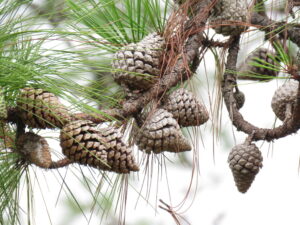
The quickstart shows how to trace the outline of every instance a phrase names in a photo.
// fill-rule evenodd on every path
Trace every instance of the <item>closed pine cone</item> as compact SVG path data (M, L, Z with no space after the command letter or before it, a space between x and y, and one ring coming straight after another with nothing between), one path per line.
M0 88L0 120L6 119L7 117L7 112L6 103L3 92L1 86Z
M52 162L51 157L50 148L45 138L31 132L26 132L28 133L23 134L18 138L16 143L17 149L21 154L23 154L25 159L29 162L38 166L42 168L49 168Z
M213 27L216 33L222 34L226 36L231 35L238 34L242 32L247 29L246 28L245 24L247 21L247 15L248 13L247 8L247 4L246 0L219 0L214 7L211 12L210 21L210 23Z
M162 107L169 112L172 113L173 117L177 120L179 125L184 127L189 126L198 126L205 123L209 118L208 112L207 111L205 107L192 93L182 88L179 89L173 92L163 101L163 105Z
M268 67L272 67L272 65L276 65L276 62L269 56L275 57L274 53L271 51L265 48L259 48L253 52L248 56L243 64L241 64L238 70L238 79L242 79L260 81L268 81L272 79L273 78L278 76L278 71L267 68L251 65L251 64L256 62L263 65ZM268 63L267 65L263 64L259 61L257 59L263 60L264 61Z
M132 90L147 90L156 82L159 77L160 73L160 60L163 54L165 43L164 39L160 35L156 33L152 33L147 36L142 40L138 43L132 43L124 47L119 51L115 55L115 59L112 64L113 68L115 69L114 78L117 83L128 88Z
M230 153L228 158L228 162L234 178L236 186L241 193L245 193L250 187L255 178L256 175L259 171L262 166L262 161L263 159L261 153L255 144L244 143L236 146L232 149Z
M182 134L179 126L177 122L173 117L171 113L163 109L157 109L151 116L147 118L144 124L140 129L136 131L136 135L135 140L140 150L145 150L149 154L152 152L156 154L166 151L172 152L176 153L191 150L191 147L189 143Z
M122 136L123 136L119 131L119 130L114 127L109 127L105 128L99 129L100 134L103 139L106 140L105 145L107 149L107 160L111 170L120 173L128 173L131 171L139 171L139 168L135 161L132 150L122 141Z
M124 143L123 144L119 138L121 136L117 133L113 133L109 128L100 130L96 129L94 124L90 121L78 120L79 121L74 121L66 125L61 131L60 140L63 153L72 161L81 164L86 165L103 170L113 171L119 173L128 173L131 171L137 171L138 167L135 163L131 152Z
M297 99L297 93L299 82L297 81L292 80L288 81L277 89L274 94L272 99L271 106L273 110L273 111L278 118L283 121L286 117L286 115L287 105L290 104L291 106L291 110L293 110L295 104Z
M18 99L18 108L20 112L20 116L25 124L32 128L39 128L43 129L48 128L56 128L54 127L62 128L64 124L70 121L70 115L67 110L65 106L61 104L58 98L53 94L48 92L41 89L25 88L21 90L21 94Z

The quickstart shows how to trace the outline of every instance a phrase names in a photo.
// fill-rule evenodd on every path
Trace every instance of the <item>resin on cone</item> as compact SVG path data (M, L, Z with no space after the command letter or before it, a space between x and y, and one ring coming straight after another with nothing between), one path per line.
M97 130L95 125L91 121L79 120L67 124L61 131L60 140L63 154L67 156L72 162L76 162L80 164L86 165L103 170L113 171L119 173L128 173L131 171L138 171L138 167L135 162L131 151L121 140L120 135L117 131L110 128L101 129Z
M3 120L7 118L7 110L6 103L3 92L2 87L0 87L0 120Z
M38 166L42 168L49 168L52 162L51 157L50 148L46 139L38 135L31 132L27 132L27 133L20 135L16 142L17 150L24 155L25 159L29 162Z
M273 96L271 104L273 111L278 118L283 121L286 118L287 106L290 105L292 111L294 107L297 99L297 94L299 82L298 81L290 80L285 83L276 90Z
M115 54L115 58L112 65L115 70L113 74L115 81L122 86L130 89L131 90L146 90L150 88L158 79L160 74L160 61L162 56L163 56L165 44L163 37L156 33L152 33L147 36L142 40L138 43L132 43L124 47L119 51Z
M182 88L179 89L173 92L163 101L163 105L162 107L169 112L172 113L173 117L177 120L179 125L184 127L189 126L198 126L203 124L208 121L209 117L208 113L204 105L190 92Z
M219 0L214 7L211 12L210 20L210 24L215 31L217 33L225 35L225 36L238 34L246 30L246 26L245 25L247 21L248 14L247 5L247 1L245 0Z
M25 88L21 90L21 94L18 99L17 103L21 118L25 124L32 128L39 128L43 129L48 128L56 128L54 127L62 128L64 124L70 121L71 117L66 107L60 103L59 99L53 94L48 92L41 89Z
M245 193L250 187L255 178L256 175L259 171L262 166L263 159L260 151L255 144L244 143L236 146L232 149L229 155L228 160L229 166L232 172L236 186L241 193Z
M268 81L275 77L277 77L279 72L275 70L271 69L276 63L272 57L275 57L274 53L271 51L267 49L263 48L259 48L253 52L246 58L245 62L240 65L238 71L238 79L250 80L261 81ZM265 64L257 60L258 59L265 61L268 64ZM257 66L253 65L253 63L257 63L263 65L261 66ZM266 67L270 67L271 68L266 68Z
M191 147L188 141L183 135L177 122L173 117L171 113L163 109L158 109L154 112L150 112L150 115L146 119L143 125L136 132L135 142L138 146L140 150L145 150L145 152L149 154L152 152L156 154L166 151L172 152L176 153L191 150Z

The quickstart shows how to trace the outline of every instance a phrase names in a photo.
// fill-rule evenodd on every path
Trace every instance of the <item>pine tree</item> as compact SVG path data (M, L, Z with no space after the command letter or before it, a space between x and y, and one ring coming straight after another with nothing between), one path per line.
M52 218L47 206L44 181L50 180L48 187L62 189L68 197L67 203L75 207L88 222L94 220L99 224L126 224L126 211L127 203L143 201L153 208L168 212L178 225L186 218L178 213L193 194L193 188L199 185L196 180L199 170L199 149L200 131L218 139L222 130L222 104L224 103L232 128L245 136L246 140L243 144L236 143L228 157L229 167L239 192L246 193L255 185L254 178L262 167L263 151L257 147L259 141L272 142L295 133L300 129L300 56L300 42L298 1L287 1L285 15L288 19L276 20L269 16L270 9L265 1L254 1L250 4L245 0L92 0L47 0L42 4L30 1L0 0L0 178L0 224L31 224L35 220L34 197L40 192L51 222ZM281 82L269 105L280 122L269 128L258 127L246 119L243 106L247 103L247 93L243 91L243 85L260 85L262 81ZM162 199L158 199L161 185L169 184L168 170L173 170L172 164L192 171L190 183L186 184L187 191L178 207L171 205L171 192ZM249 34L257 35L258 30L264 35L263 46L254 43L255 49L244 57L244 46L249 40ZM91 199L91 207L80 200L74 180L84 187L85 193L79 193L87 199ZM216 70L202 75L198 69L208 65ZM214 90L202 91L212 83L215 85ZM131 192L139 197L133 198ZM52 182L55 177L58 182Z

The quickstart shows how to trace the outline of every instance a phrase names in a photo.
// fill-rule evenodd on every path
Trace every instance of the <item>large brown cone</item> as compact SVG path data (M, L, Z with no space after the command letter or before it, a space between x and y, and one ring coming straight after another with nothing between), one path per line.
M244 143L239 145L235 146L230 153L228 159L229 166L231 170L237 187L240 192L243 193L247 192L256 176L262 166L263 159L261 153L255 144Z
M247 5L247 1L245 0L219 0L221 1L217 1L216 5L214 7L211 12L210 20L210 24L211 24L216 33L222 34L226 36L231 35L238 34L246 30L246 25L248 14Z
M142 40L138 43L133 43L128 45L124 47L119 51L115 54L115 58L112 64L113 68L115 69L114 78L117 83L128 88L132 90L146 90L150 88L158 79L160 74L160 60L163 54L164 47L165 43L163 38L157 33L152 33L147 36Z
M291 106L292 111L294 107L297 99L297 93L299 82L292 80L290 80L277 89L274 94L272 99L271 106L274 112L279 119L283 121L286 117L287 104Z
M25 88L21 90L21 94L18 99L18 108L20 112L20 116L25 124L32 128L39 128L43 129L48 128L56 128L54 127L62 128L64 124L70 121L70 115L67 110L65 106L61 104L58 98L53 94L48 92L41 89Z
M169 112L172 113L173 117L177 120L179 125L184 127L189 126L198 126L206 122L209 118L208 112L207 111L205 107L192 93L182 88L173 92L164 100L163 104L163 108Z
M106 140L106 141L105 145L107 149L107 158L108 164L111 168L111 170L120 173L128 173L131 171L139 171L139 168L135 161L132 150L122 141L122 136L123 136L119 131L119 130L114 127L109 127L105 128L99 129L101 137Z
M263 81L269 81L273 78L277 77L279 72L273 69L269 69L276 65L276 63L274 60L275 56L273 52L265 48L259 48L249 55L246 59L244 63L239 66L238 71L238 79L248 80ZM257 63L262 65L264 66L257 66L253 65L253 63ZM259 59L263 61L267 63L265 64L258 60Z
M31 132L27 132L27 133L20 135L16 142L17 150L23 154L25 159L31 163L43 168L49 168L52 162L51 157L50 148L45 138Z
M138 167L135 163L131 152L124 143L123 144L119 138L121 136L117 133L113 134L112 129L104 129L98 130L91 121L78 120L67 124L61 131L60 139L63 152L71 161L97 168L103 170L113 171L119 173L128 173L131 171L137 171Z
M191 147L188 141L182 134L179 126L177 122L173 117L171 113L163 109L158 109L151 115L147 117L145 122L140 129L136 131L135 141L138 146L140 150L145 150L148 154L152 152L157 154L162 152L167 151L176 153L191 150Z

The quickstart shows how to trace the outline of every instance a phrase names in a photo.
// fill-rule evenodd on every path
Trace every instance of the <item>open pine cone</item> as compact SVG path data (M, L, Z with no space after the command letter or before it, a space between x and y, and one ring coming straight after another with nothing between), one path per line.
M279 72L275 70L267 68L266 67L271 67L275 65L276 65L276 63L273 59L272 57L275 57L274 53L271 51L265 48L259 48L250 54L246 59L244 63L240 65L238 71L239 73L237 78L240 79L252 80L259 81L268 81L275 77L277 77ZM263 65L262 67L252 65L252 64L256 62ZM256 59L264 60L267 64L266 65Z
M247 4L246 0L219 0L214 7L211 12L210 20L210 24L216 32L217 33L222 34L226 36L231 35L238 34L246 30L246 28L245 24L247 21L248 12L247 8Z
M115 59L112 65L116 72L113 74L115 81L119 84L128 88L132 90L146 90L150 88L157 80L160 74L160 60L163 54L164 50L165 43L164 39L160 35L156 33L152 33L147 36L142 40L138 43L133 43L126 46L121 49L115 55Z
M45 138L31 132L27 132L27 133L20 135L16 142L16 146L18 151L23 155L26 160L27 161L38 166L42 168L49 168L52 162L51 158L50 149L50 148Z
M290 105L291 109L291 114L292 112L297 99L297 94L299 82L297 81L291 80L289 81L288 81L277 89L274 94L272 99L271 106L275 114L280 120L284 121L285 117L286 119L287 106Z
M262 166L262 161L263 159L260 151L255 144L244 143L236 146L232 149L230 153L228 158L228 162L234 178L236 186L241 193L245 193L250 187L255 178L256 175L259 171Z
M163 108L169 112L172 113L173 117L177 120L179 125L184 127L189 126L199 126L204 123L209 119L209 116L207 111L204 105L190 92L182 88L181 88L173 92L172 92L172 93L164 99L162 108Z
M147 117L144 123L141 128L136 131L135 141L138 146L140 150L145 150L148 154L152 152L157 154L166 151L172 152L176 153L191 150L191 147L188 141L182 134L179 126L177 122L173 117L171 113L163 109L158 109Z
M120 133L113 128L97 129L91 121L79 120L78 121L74 121L66 125L61 131L60 140L63 153L72 161L81 164L86 165L103 170L113 171L119 173L128 173L131 171L138 171L139 169L135 162L131 150L122 142Z
M71 118L66 107L60 103L59 99L53 94L48 92L41 89L25 88L21 90L21 94L18 99L17 105L20 113L21 118L25 124L32 128L39 128L43 129L48 128L56 128L54 127L62 128L64 124L66 124Z

